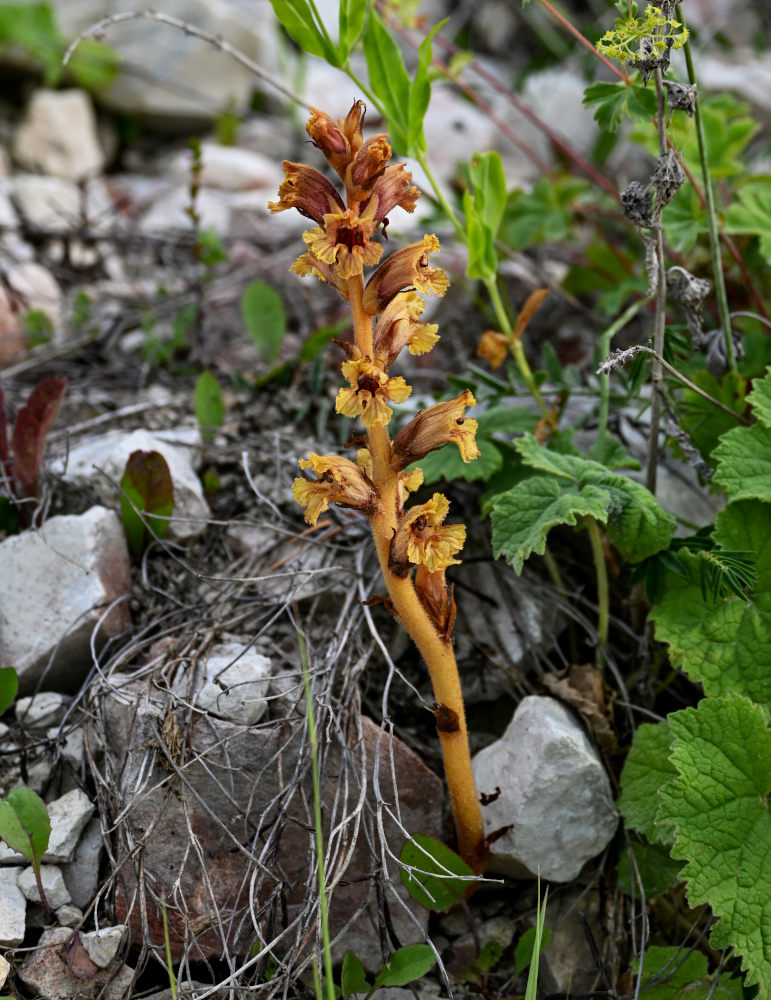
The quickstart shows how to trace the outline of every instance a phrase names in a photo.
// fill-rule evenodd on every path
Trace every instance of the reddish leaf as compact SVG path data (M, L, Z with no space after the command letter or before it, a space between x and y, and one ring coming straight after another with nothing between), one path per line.
M46 437L58 414L67 381L56 377L50 377L38 383L32 391L26 404L19 411L12 435L12 447L14 455L14 472L24 494L34 495L45 446Z
M5 471L10 461L10 456L8 440L8 422L4 391L0 382L0 463Z
M121 501L123 522L132 550L139 556L144 548L148 527L160 538L164 535L168 527L168 517L172 512L174 504L173 485L167 463L161 454L155 451L147 452L137 450L130 455L121 483L122 496Z

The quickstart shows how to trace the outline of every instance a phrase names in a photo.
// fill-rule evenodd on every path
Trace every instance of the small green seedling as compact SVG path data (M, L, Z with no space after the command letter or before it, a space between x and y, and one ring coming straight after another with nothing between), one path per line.
M194 408L201 431L202 437L207 441L212 439L215 431L223 422L226 410L221 388L215 376L208 370L201 373L196 382L194 393Z
M269 285L262 281L252 281L242 293L241 306L242 314L246 328L259 349L263 360L270 365L277 360L280 349L286 330L286 319L283 305L280 295Z
M2 716L13 703L16 697L18 690L18 676L16 670L12 667L0 668L0 716Z
M18 786L9 791L6 801L0 801L0 838L13 850L23 855L30 863L34 872L41 901L47 911L51 914L51 909L46 898L42 884L40 868L43 855L48 846L51 830L50 822L45 804L37 794L25 786Z
M431 837L417 834L404 844L400 857L403 867L401 871L402 882L412 898L428 909L441 912L449 909L462 900L467 889L473 883L474 873L470 866L447 846Z
M174 496L173 485L167 463L161 454L155 451L147 452L137 450L130 455L121 483L121 503L122 519L132 551L139 557L151 537L162 538L168 529L168 519L174 509Z
M436 958L432 949L427 945L418 944L403 947L394 952L389 963L384 964L372 983L367 980L365 970L361 962L353 952L347 952L344 958L341 977L341 986L335 989L335 994L345 1000L357 994L365 994L365 999L371 997L379 988L403 986L424 976L435 964Z

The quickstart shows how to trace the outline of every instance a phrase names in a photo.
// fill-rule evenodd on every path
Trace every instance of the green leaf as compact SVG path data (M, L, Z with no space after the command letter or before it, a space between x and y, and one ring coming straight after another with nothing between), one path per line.
M488 280L494 277L497 271L498 263L498 255L494 245L494 238L492 232L482 221L469 192L466 191L463 200L465 220L465 239L468 252L466 275L471 280Z
M761 379L756 379L753 383L752 390L745 399L752 405L754 416L765 426L771 429L771 369L766 369L766 375Z
M0 801L0 839L4 840L11 849L24 855L34 867L39 867L41 859L48 846L51 828L45 804L37 794L26 786L18 786L11 789L5 801Z
M554 242L574 237L574 202L588 190L588 184L580 179L566 177L555 180L542 177L528 193L517 189L510 193L504 218L500 231L500 239L513 249L522 249L535 243Z
M540 876L537 881L537 906L535 931L525 992L525 1000L536 1000L538 989L538 981L540 958L541 953L548 939L547 930L544 926L547 900L548 896L548 886L542 902L540 898Z
M271 0L275 15L292 39L306 52L324 59L333 65L338 65L338 54L317 25L310 5L307 0Z
M636 562L666 547L675 527L675 520L664 511L647 489L631 480L608 471L598 463L577 456L557 453L540 446L532 435L526 434L514 443L527 466L551 475L528 478L493 502L493 549L496 556L504 555L518 573L531 552L543 554L549 529L559 524L576 525L581 517L591 516L606 526L609 539L627 560Z
M664 209L663 222L667 235L667 239L674 249L684 253L690 252L700 234L706 233L708 229L706 210L700 204L697 193L690 183L682 186L673 199Z
M300 351L300 360L303 362L309 362L314 360L323 348L333 337L340 336L348 324L348 320L344 320L339 323L329 326L325 326L318 329L305 340Z
M689 953L680 948L649 945L645 951L640 995L650 1000L742 1000L743 993L740 979L731 977L724 972L715 988L713 974L708 973L708 957L697 951ZM640 959L634 958L632 965L633 974L637 975Z
M680 425L690 437L693 443L712 465L715 461L714 452L721 439L727 432L737 428L737 421L692 390L685 388L681 396L680 415ZM746 408L745 400L746 382L742 376L735 373L729 373L720 380L705 370L691 372L689 377L698 386L736 412L742 414Z
M18 689L18 676L16 670L12 667L4 667L0 669L0 716L2 716L13 703L16 697Z
M759 986L759 996L768 996L771 989L771 949L769 945L771 866L771 814L768 797L771 792L771 736L762 707L734 693L722 698L704 698L697 707L673 713L668 717L673 737L672 762L679 773L663 792L659 816L676 827L673 855L688 862L682 874L687 881L687 897L692 908L708 902L718 920L711 933L711 944L716 950L731 947L743 956L742 968L746 971L745 987Z
M640 84L630 85L625 83L599 82L587 87L584 92L583 104L589 107L596 107L594 118L603 130L614 132L625 114L647 121L656 114L656 103L655 94Z
M486 480L502 467L503 459L500 451L493 442L486 438L476 437L481 456L468 463L464 462L457 448L445 446L430 453L417 463L424 474L424 483L428 485L440 480L451 481L457 479L463 479L468 482Z
M486 973L498 963L503 953L503 947L500 942L493 940L489 940L482 948L476 960L476 965L479 970Z
M713 481L718 485L724 487L730 501L753 499L771 502L771 429L758 423L750 427L737 427L723 435L719 445L714 449L712 456L717 463Z
M368 0L340 0L339 11L339 42L337 51L338 57L338 66L343 64L362 33L368 5Z
M147 452L137 450L129 456L121 483L121 505L122 519L130 546L137 556L141 555L150 530L161 539L168 529L168 518L174 509L174 496L172 480L166 460L156 451Z
M25 50L32 59L40 64L44 72L44 85L53 87L58 81L62 72L61 61L64 49L63 40L60 34L53 7L48 3L3 2L0 6L0 53L9 48L14 47Z
M490 406L476 416L478 424L477 436L490 435L494 433L511 434L519 434L533 430L538 418L534 411L522 406L501 405L497 406Z
M68 69L75 79L76 83L82 88L93 91L100 91L108 87L119 74L121 63L121 57L116 50L92 38L82 38L79 43L68 64Z
M410 116L409 107L411 83L399 47L387 31L376 11L371 8L363 37L363 45L371 88L381 103L387 120L394 153L398 155L407 155L409 144Z
M757 553L757 578L754 586L746 598L730 595L716 604L706 603L702 597L699 556L684 550L677 555L687 575L668 577L665 596L651 611L657 640L668 643L670 658L674 666L684 670L693 681L702 683L706 694L718 696L733 691L743 694L762 704L771 703L771 671L767 668L771 660L771 505L754 501L733 502L718 514L713 537L716 546L732 551Z
M733 201L726 211L725 218L724 231L731 234L740 234L755 235L759 237L761 252L767 263L771 263L771 186L768 178L748 184L741 189L737 199Z
M474 191L474 202L482 225L489 230L495 239L504 216L507 200L507 191L505 173L500 154L494 151L481 153L477 152L472 155L469 166L469 175Z
M221 425L225 416L225 406L222 391L216 377L209 371L204 371L197 379L194 392L194 407L197 419L204 439L209 441L213 436L213 431Z
M628 827L641 833L650 844L671 845L673 834L672 829L656 821L660 802L659 793L674 777L676 772L669 760L671 749L671 735L667 722L663 721L655 724L643 723L637 729L621 775L622 794L617 804L619 811L624 818Z
M649 900L667 891L679 882L679 874L682 864L670 857L669 847L658 844L636 843L623 852L617 866L620 891L639 899L640 893L637 877L629 858L629 850L633 850L635 861L647 900Z
M441 911L447 910L462 899L469 884L468 880L457 876L473 876L473 871L459 856L444 844L428 836L416 834L404 844L400 857L401 864L415 870L401 869L402 882L413 899L430 910Z
M267 283L258 280L250 283L243 292L241 303L242 316L248 331L260 350L263 361L268 364L274 363L277 359L286 329L286 322L284 308L280 295Z
M431 85L428 73L432 57L432 40L448 19L444 19L436 25L422 41L418 50L418 65L409 89L408 106L407 146L405 154L414 157L425 151L426 147L423 131L423 123L430 101Z
M390 963L382 968L375 981L375 987L390 986L402 986L422 977L432 968L436 961L433 950L426 944L417 944L400 948L392 955Z
M533 926L525 930L518 940L515 950L514 958L517 976L531 965L538 932L537 926ZM552 936L551 928L543 927L540 937L540 944L539 951L543 952Z
M366 978L365 970L362 963L353 952L347 951L344 957L342 968L341 979L342 997L346 1000L353 994L360 993L366 993L371 987Z
M626 468L638 470L642 467L639 461L633 457L623 444L616 438L609 435L601 442L597 441L589 448L589 457L609 469Z

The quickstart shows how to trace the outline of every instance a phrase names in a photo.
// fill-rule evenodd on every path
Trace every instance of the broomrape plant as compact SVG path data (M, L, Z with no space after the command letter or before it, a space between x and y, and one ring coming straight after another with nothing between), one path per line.
M463 700L451 637L456 611L452 587L444 574L464 545L466 530L463 524L445 524L450 502L438 492L427 503L405 507L409 495L423 483L423 473L411 464L448 442L456 444L465 462L480 455L475 441L476 421L464 415L476 403L470 390L418 413L392 440L387 429L393 414L391 403L402 403L413 391L402 376L390 376L390 367L405 346L413 356L428 352L438 340L436 325L420 321L425 304L417 292L444 296L449 283L445 271L431 265L429 255L441 249L434 235L396 251L381 264L382 246L374 237L388 225L388 215L396 206L412 213L420 194L403 164L388 164L393 153L386 133L363 139L365 104L356 100L345 118L337 120L313 108L306 127L313 144L321 151L343 182L346 200L326 177L310 166L285 161L279 200L268 205L273 213L293 208L317 224L303 235L307 249L291 266L301 276L310 274L331 285L351 306L353 341L337 341L347 357L341 366L346 385L337 392L336 411L352 419L360 419L365 433L351 437L360 446L355 459L313 453L299 464L315 478L297 477L292 490L312 526L331 503L363 512L369 519L388 596L377 597L408 631L428 666L435 698L434 712L441 745L460 855L478 872L483 870L486 851L482 814L471 766ZM365 283L364 268L377 267Z

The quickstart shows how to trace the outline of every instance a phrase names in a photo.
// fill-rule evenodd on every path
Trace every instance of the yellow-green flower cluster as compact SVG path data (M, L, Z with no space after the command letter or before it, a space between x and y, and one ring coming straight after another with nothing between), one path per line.
M654 5L648 5L643 17L630 16L618 19L614 28L606 32L597 43L597 50L607 57L623 63L641 58L641 45L645 45L644 55L649 58L663 56L668 49L679 49L688 40L689 32L678 20L667 18L660 8Z

